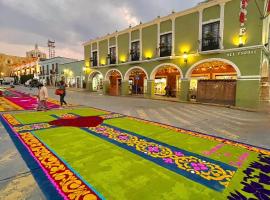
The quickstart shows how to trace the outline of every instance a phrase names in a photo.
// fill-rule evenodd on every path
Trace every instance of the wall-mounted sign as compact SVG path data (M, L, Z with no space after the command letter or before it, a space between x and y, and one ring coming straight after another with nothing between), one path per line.
M249 55L256 54L256 50L243 50L245 51L241 51L235 52L227 53L227 56L230 57L238 56Z

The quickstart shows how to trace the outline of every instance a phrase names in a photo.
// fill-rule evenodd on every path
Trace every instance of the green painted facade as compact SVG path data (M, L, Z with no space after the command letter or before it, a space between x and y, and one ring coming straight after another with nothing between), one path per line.
M156 56L157 40L158 42L157 35L157 25L153 25L146 27L142 29L142 45L143 59L151 58L155 58Z
M217 5L215 6L214 6L207 8L203 10L203 19L202 21L204 22L217 19L220 18L220 7L221 6Z
M93 42L95 43L92 43L92 51L97 50L98 50L98 47L97 42Z
M193 53L197 52L198 48L198 42L199 22L199 14L197 13L193 13L191 14L179 17L178 16L175 20L175 55L182 55L184 52Z
M131 32L131 41L138 40L140 39L140 31L139 30L135 30Z
M84 73L85 61L83 60L79 61L71 62L68 63L62 64L59 65L59 73L61 77L65 77L66 82L68 85L69 81L72 85L73 83L72 87L76 87L81 88L83 87L83 82L85 79L85 71ZM59 79L60 81L60 76Z
M126 62L128 61L129 51L129 34L127 33L123 34L118 36L118 63Z
M102 65L106 65L108 64L107 62L108 58L107 60L108 52L108 42L107 40L103 40L99 42L99 49L98 54L99 52L99 63L102 67Z
M116 44L116 39L117 38L113 37L109 39L109 46L115 46Z
M167 21L162 21L160 24L160 33L164 33L172 31L172 20L165 20Z
M240 8L240 0L225 0L219 4L211 2L202 4L194 8L194 12L180 13L176 13L165 18L160 18L148 24L144 24L122 31L116 34L117 40L117 45L115 36L108 35L99 40L99 61L107 57L108 53L108 45L112 45L116 44L118 53L117 58L118 63L115 65L107 65L96 67L92 70L98 71L102 74L104 79L103 90L107 95L110 85L106 76L108 71L115 69L119 70L124 78L129 69L133 67L141 67L146 71L148 76L146 97L152 97L154 93L154 81L150 75L157 66L167 65L176 66L181 70L181 87L179 96L179 100L184 101L188 101L188 96L190 80L189 72L196 67L196 63L212 61L217 60L221 60L235 67L238 72L235 102L235 106L249 108L258 108L260 103L261 67L263 59L269 61L269 52L264 46L267 42L269 31L269 17L261 20L260 13L254 0L249 1L247 9L247 19L245 26L247 31L243 47L238 47L240 26L239 18ZM224 21L224 25L222 43L217 51L201 52L200 49L201 44L199 30L203 27L198 27L208 21L220 19L221 28ZM172 32L174 35L174 48L173 56L160 58L158 52L158 35L167 32ZM140 40L140 27L141 29L141 54L142 59L134 62L130 62L129 51L131 40ZM91 53L91 43L94 50L97 46L97 41L93 40L85 44L85 63L89 60ZM122 80L121 89L121 95L128 95L128 84L127 80ZM260 0L258 1L259 10L264 10L263 6L266 1ZM224 18L221 17L222 5L224 2ZM187 62L184 61L183 56L184 52L188 55ZM200 10L202 10L202 20L200 23ZM171 26L175 23L175 27ZM249 92L254 90L254 93Z

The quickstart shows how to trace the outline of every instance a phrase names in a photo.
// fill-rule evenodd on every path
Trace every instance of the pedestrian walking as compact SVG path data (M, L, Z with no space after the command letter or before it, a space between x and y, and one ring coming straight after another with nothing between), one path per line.
M170 96L170 86L168 84L165 88L165 96Z
M39 84L38 85L38 96L37 94L38 102L37 111L41 111L48 110L47 102L48 96L48 91L46 87L47 86L45 86L41 83Z
M63 104L67 105L66 101L64 99L66 95L66 85L64 81L62 80L61 79L59 88L60 92L59 94L60 96L60 105L63 106Z

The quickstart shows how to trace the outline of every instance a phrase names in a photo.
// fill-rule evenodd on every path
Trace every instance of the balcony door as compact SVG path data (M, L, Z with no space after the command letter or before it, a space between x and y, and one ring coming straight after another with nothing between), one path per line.
M220 28L220 23L219 21L217 22L210 23L208 24L204 24L202 28L202 51L215 50L220 48L219 40L220 40L219 30Z

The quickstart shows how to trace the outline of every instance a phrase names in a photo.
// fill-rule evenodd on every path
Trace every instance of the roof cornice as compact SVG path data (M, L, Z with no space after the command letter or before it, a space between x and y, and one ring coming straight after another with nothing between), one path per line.
M83 43L82 45L84 46L88 45L92 43L98 42L120 35L144 28L158 23L159 22L167 21L168 20L182 16L197 12L202 11L203 9L217 5L231 1L233 0L211 0L213 1L199 3L199 4L189 9L178 12L172 13L166 16L154 19L154 20L141 24L135 26L130 28L127 28L121 31L117 32L117 31L111 34L108 34L104 36L93 39Z

